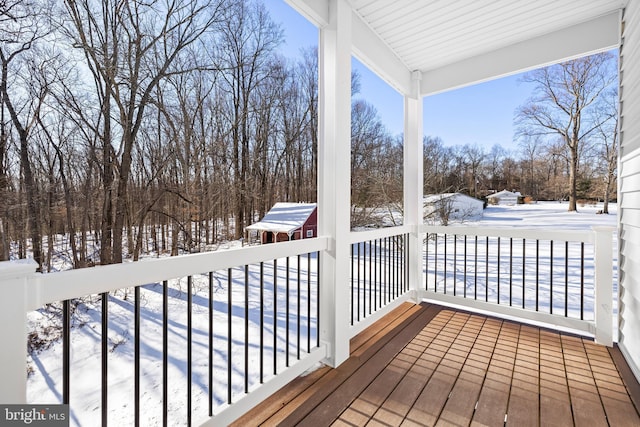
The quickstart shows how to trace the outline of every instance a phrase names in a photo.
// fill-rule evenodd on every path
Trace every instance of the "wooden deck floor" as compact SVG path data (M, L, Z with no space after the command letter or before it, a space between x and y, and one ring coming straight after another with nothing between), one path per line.
M345 426L412 426L439 425L462 426L640 426L640 388L617 348L608 348L579 337L508 321L427 304L415 305L406 303L351 340L351 357L337 369L323 367L294 381L236 422L238 426L258 425Z

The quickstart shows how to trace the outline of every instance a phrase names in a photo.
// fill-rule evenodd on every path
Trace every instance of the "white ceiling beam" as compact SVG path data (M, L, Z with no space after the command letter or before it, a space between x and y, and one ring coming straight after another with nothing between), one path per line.
M352 11L352 52L354 56L403 95L411 94L411 72L406 66L379 37L356 13ZM315 25L322 28L328 25L329 19L329 0L284 0L291 6Z
M284 1L315 25L320 28L327 26L329 23L329 4L328 0L286 0ZM273 1L275 0L268 0Z
M592 20L541 36L432 70L424 71L422 78L422 97L522 72L618 47L620 39L620 12L617 11Z
M411 94L412 83L411 78L411 72L408 68L367 24L354 11L352 14L352 34L353 52L354 56L385 81L397 90L403 95L407 95Z

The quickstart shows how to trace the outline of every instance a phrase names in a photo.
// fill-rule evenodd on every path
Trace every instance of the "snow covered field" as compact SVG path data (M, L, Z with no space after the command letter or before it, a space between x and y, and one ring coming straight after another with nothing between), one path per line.
M167 337L168 417L169 425L185 425L187 420L188 377L191 373L192 418L196 425L208 418L210 380L214 408L227 402L229 389L233 400L244 393L245 387L250 389L291 363L317 345L317 256L313 254L267 263L233 269L230 277L228 270L169 281L167 289ZM101 417L101 296L94 295L75 302L71 334L71 389L72 425L96 425ZM130 289L109 295L108 363L109 422L118 425L133 425L135 332L134 325L134 292ZM163 285L157 282L140 287L141 331L140 354L142 425L157 425L162 423L163 382ZM616 226L616 205L610 205L610 215L598 215L601 205L579 206L579 212L567 212L567 203L543 202L537 204L502 207L489 206L481 221L460 224L466 227L531 228L567 230L587 230L596 225ZM28 400L34 403L60 403L62 391L62 340L55 340L31 354L29 361L32 372L28 381ZM59 309L55 307L29 313L29 320L34 332L56 336L59 330L50 326L61 323ZM472 292L477 284L460 269L448 268L446 285ZM530 287L529 273L504 264L499 269L509 268L519 277L525 276L525 287ZM443 259L438 266L442 286L444 264ZM442 240L438 245L439 254L444 254ZM498 267L491 261L492 277ZM432 286L433 277L427 276L427 285ZM188 362L189 346L191 350L191 369ZM525 304L531 304L528 289ZM504 270L500 284L510 271ZM490 297L496 299L495 291L491 290ZM540 256L549 256L544 248ZM614 257L618 245L614 242ZM193 307L189 316L188 304Z

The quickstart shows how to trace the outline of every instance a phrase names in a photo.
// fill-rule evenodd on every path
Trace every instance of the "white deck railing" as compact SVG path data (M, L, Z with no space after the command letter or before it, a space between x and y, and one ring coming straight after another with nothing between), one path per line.
M341 318L352 318L346 340L404 301L425 299L531 322L542 322L553 327L566 328L593 335L598 342L611 346L613 338L612 228L603 227L587 232L473 228L465 227L404 226L378 230L350 233L348 241L352 248L350 277L345 277L344 286L350 286L351 314ZM329 355L333 338L320 340L323 323L321 305L345 306L332 301L320 300L322 287L330 285L322 275L319 265L301 273L300 256L310 263L314 253L321 259L330 249L330 238L320 238L144 261L47 274L35 274L35 264L25 261L0 263L0 314L3 326L0 331L3 350L0 354L0 403L26 403L26 314L47 304L128 288L145 289L145 285L162 283L164 294L169 280L188 278L188 291L181 304L192 305L192 277L222 271L221 281L244 281L246 297L229 296L225 314L230 334L234 321L243 320L240 330L249 331L250 310L260 310L256 331L266 330L263 296L287 299L267 314L277 318L268 338L273 344L273 374L258 384L245 382L244 388L215 407L211 418L205 424L226 425L292 379ZM242 363L249 369L247 338L233 336L227 342L229 355L232 345L245 346ZM579 315L566 296L577 291L590 302L579 306ZM259 305L248 293L249 276L260 280L254 289L261 297ZM300 352L301 335L310 342L313 334L314 345ZM575 261L579 266L579 284L569 272ZM286 366L276 360L276 348L287 355ZM307 335L299 330L304 322L316 331ZM535 308L530 299L531 283L536 283ZM264 281L264 264L272 271L273 279ZM301 301L301 286L309 286L306 300ZM540 294L550 295L549 301L542 301ZM297 327L297 338L289 338ZM311 291L312 276L316 287ZM300 313L309 316L301 321Z
M419 296L426 299L456 305L525 321L545 324L552 327L563 328L594 337L597 342L611 346L613 341L613 268L612 227L595 227L589 231L527 229L517 228L497 228L457 226L425 226L421 228L424 239L424 282L420 289Z

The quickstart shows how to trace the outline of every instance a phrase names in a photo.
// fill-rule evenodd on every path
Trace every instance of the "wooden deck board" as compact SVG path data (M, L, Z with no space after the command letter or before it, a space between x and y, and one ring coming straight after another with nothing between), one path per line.
M392 426L457 425L490 426L504 424L522 426L595 426L640 426L640 387L617 348L606 348L583 338L494 318L427 304L418 306L405 303L351 341L352 357L336 369L322 368L294 381L234 424L245 426L255 425L362 426Z

